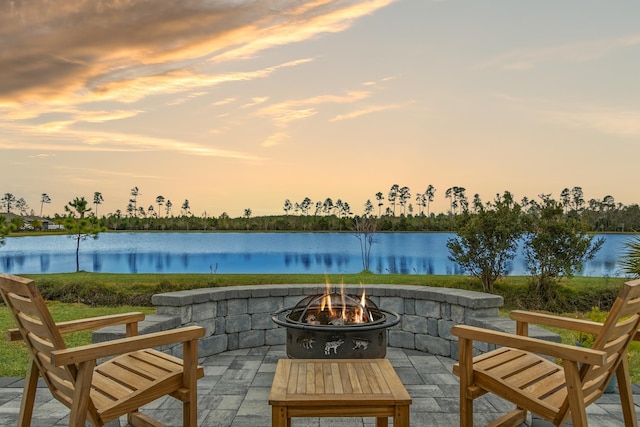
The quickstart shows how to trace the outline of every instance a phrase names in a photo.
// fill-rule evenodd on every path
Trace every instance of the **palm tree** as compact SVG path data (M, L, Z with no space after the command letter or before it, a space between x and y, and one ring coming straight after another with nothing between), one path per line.
M94 192L93 198L93 202L95 206L95 212L96 218L98 215L98 205L103 204L101 203L105 200L104 199L101 192Z
M620 263L625 273L630 275L636 278L640 278L640 237L636 237L635 239L625 243L626 251L621 258Z
M171 200L168 199L165 205L166 216L169 216L170 212L171 212L172 204Z
M42 217L43 210L43 206L45 203L47 204L51 203L51 199L48 194L42 192L40 201L41 203L41 207L40 216Z

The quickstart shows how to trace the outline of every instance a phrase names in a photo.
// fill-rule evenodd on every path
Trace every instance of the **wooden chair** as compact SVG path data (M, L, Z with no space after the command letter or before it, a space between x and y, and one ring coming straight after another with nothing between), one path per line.
M128 413L128 422L134 426L162 426L159 422L138 411L140 407L167 394L183 402L183 425L192 427L197 423L197 379L203 377L203 369L197 365L198 341L204 334L204 329L196 326L137 336L137 323L145 318L143 313L131 313L58 323L54 322L40 293L32 281L22 277L0 274L0 291L18 326L17 330L8 331L9 340L24 340L31 355L31 367L26 377L18 425L30 427L38 379L41 375L55 398L70 409L69 426L84 427L87 420L97 427ZM65 333L102 327L116 324L126 324L126 338L71 348L66 347L61 334ZM176 343L182 343L183 356L182 360L151 348ZM98 365L97 359L112 358Z
M588 426L585 407L599 399L615 372L626 426L637 426L637 422L632 393L626 352L631 341L640 339L640 279L625 283L611 309L607 320L603 323L564 318L557 316L520 311L511 311L511 318L516 321L516 335L461 325L452 327L452 333L459 338L459 362L453 367L453 372L460 377L460 426L473 426L473 400L489 391L515 404L515 409L492 423L491 426L516 426L524 422L528 410L558 426L571 419L574 427ZM537 324L574 330L598 335L591 349L549 342L528 337L528 324ZM496 344L502 347L476 357L472 356L474 340ZM554 358L562 362L555 363Z

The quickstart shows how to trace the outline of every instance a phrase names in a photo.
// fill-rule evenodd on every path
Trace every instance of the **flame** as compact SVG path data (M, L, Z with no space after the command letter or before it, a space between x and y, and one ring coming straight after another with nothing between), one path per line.
M371 315L367 315L366 304L366 292L364 287L362 287L362 293L358 300L356 298L355 304L349 305L347 302L347 297L351 298L346 292L344 282L341 283L339 292L331 292L331 286L327 276L326 287L326 293L321 297L318 313L325 313L322 317L326 319L327 315L331 320L327 321L332 324L366 323L373 320Z

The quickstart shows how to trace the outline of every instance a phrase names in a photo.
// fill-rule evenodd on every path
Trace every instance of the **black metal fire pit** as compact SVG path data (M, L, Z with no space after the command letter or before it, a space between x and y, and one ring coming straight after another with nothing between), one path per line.
M396 313L378 308L371 300L362 296L333 292L307 296L294 307L281 309L272 315L274 323L287 328L286 348L288 357L293 358L382 358L386 356L387 336L387 329L399 323L400 317Z

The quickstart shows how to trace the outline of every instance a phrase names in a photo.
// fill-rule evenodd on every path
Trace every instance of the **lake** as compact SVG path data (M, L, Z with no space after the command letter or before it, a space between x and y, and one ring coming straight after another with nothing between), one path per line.
M247 273L309 274L313 273L344 274L358 273L363 270L359 239L351 233L183 233L176 232L155 233L101 233L98 239L82 241L80 247L80 269L91 272L116 273L214 273L228 274ZM376 273L425 274L447 275L463 273L457 264L448 259L447 240L456 235L452 233L378 233L371 248L370 269ZM0 271L12 274L62 273L75 271L75 239L65 235L5 238L6 244L0 248ZM624 250L624 244L633 236L621 234L606 234L604 245L596 258L586 264L580 276L619 277L623 276L617 261ZM524 260L519 254L510 266L509 275L527 275Z

